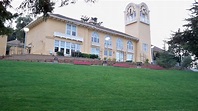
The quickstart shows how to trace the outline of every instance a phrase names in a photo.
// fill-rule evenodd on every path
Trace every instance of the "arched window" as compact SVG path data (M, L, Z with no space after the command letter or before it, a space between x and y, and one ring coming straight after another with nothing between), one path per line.
M119 38L118 37L116 44L117 50L123 50L123 41Z
M92 42L97 43L99 43L99 34L97 32L93 32L92 35Z
M136 19L136 14L135 7L134 6L130 6L127 11L127 20L130 22L134 22Z
M142 5L140 9L140 21L141 21L145 23L149 24L149 20L148 13L149 13L147 8L143 5Z
M128 52L132 52L133 50L133 43L130 41L128 41L127 44L127 48Z
M107 35L105 38L105 47L108 48L112 48L112 41L111 37Z

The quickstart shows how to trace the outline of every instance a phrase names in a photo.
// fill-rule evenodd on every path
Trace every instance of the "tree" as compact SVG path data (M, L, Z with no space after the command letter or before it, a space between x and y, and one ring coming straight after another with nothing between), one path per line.
M171 39L168 42L169 46L169 50L173 51L174 53L178 54L178 53L195 55L196 59L198 59L198 28L198 2L195 1L195 3L193 3L193 7L190 9L189 10L191 13L190 18L189 18L185 20L189 23L182 26L185 27L185 30L181 32L179 30L173 34ZM181 54L180 56L182 56Z
M30 13L31 14L35 16L41 14L42 14L46 20L50 12L51 13L52 13L55 7L55 2L54 2L51 0L23 0L21 4L18 8L18 9L22 9L24 11L29 11ZM15 13L10 13L12 12L8 11L8 8L12 8L11 4L12 0L1 0L0 3L0 35L10 34L10 27L5 25L7 23L5 22L11 21L11 20L21 14ZM77 0L61 0L60 4L60 8L61 7L69 4L76 3ZM90 2L94 3L97 1L95 0L83 0L86 2Z
M24 17L18 17L16 21L15 20L16 25L16 29L14 33L15 37L22 42L23 40L24 42L25 35L23 29L24 27L28 25L32 20L33 22L33 20L30 16L29 14L28 16Z
M157 59L157 64L161 66L162 67L167 68L171 68L175 66L177 62L177 57L174 57L176 56L168 52L164 51L164 52L159 53L159 57Z
M7 9L13 7L10 5L12 0L2 0L4 1L0 1L0 35L4 35L7 34L7 35L11 33L12 32L12 28L10 27L9 22L14 18L18 16L17 12L16 14L15 12L14 14L7 10Z

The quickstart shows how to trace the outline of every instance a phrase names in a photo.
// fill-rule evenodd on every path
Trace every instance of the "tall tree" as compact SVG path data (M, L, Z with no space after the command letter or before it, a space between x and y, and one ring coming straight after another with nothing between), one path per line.
M31 15L29 15L25 17L18 17L16 21L15 20L16 25L16 29L14 33L15 37L22 42L24 42L24 39L25 35L23 30L22 29L26 26L32 21L34 20L29 16Z
M24 11L29 11L30 13L31 14L35 16L41 14L42 14L44 18L48 18L46 17L50 14L48 13L52 13L55 7L55 4L59 2L54 2L51 0L23 0L20 6L19 5L19 9L22 9ZM10 13L12 12L8 11L8 8L12 8L11 4L12 0L1 0L0 3L0 35L9 34L10 32L10 27L5 25L6 23L6 22L10 21L14 18L18 16L18 14L16 13ZM69 4L76 3L77 0L59 0L61 1L59 6L61 7ZM90 2L95 3L96 0L83 0L86 2Z
M12 8L11 3L12 0L4 0L0 1L0 35L3 35L7 34L7 35L11 33L12 32L12 28L10 27L9 22L14 18L18 16L17 12L16 14L15 12L14 14L7 10L8 8Z
M169 48L170 50L175 51L175 53L189 54L189 53L193 55L195 55L196 59L198 58L198 49L197 51L198 47L198 3L196 0L194 4L193 2L193 5L191 9L188 10L191 12L190 18L186 19L186 20L188 23L182 26L186 27L185 28L185 30L181 32L182 31L175 32L170 40L169 42L168 40Z

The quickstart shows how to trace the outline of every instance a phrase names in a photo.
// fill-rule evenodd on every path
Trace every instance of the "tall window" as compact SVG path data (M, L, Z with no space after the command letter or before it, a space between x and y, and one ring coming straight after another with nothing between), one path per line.
M127 44L127 48L128 52L132 52L133 50L133 43L130 41L128 41Z
M71 46L70 48L71 43L67 42L66 43L66 54L70 54L70 50Z
M100 52L100 49L98 48L91 48L91 54L94 54L99 56Z
M132 22L136 21L136 14L135 7L134 6L130 6L127 10L126 17L127 17L127 21Z
M55 40L54 48L55 46L54 51L54 52L58 52L59 48L59 41L57 40Z
M92 42L99 43L99 34L97 32L93 32L92 35Z
M123 50L123 42L119 37L116 42L117 51L118 50Z
M144 5L142 5L140 11L140 21L144 22L145 23L149 24L148 10L147 9Z
M112 48L112 41L110 36L106 36L105 38L105 44L105 48ZM110 38L108 39L106 39L106 38Z
M61 50L59 51L64 53L65 46L65 42L63 41L61 41L60 49Z
M142 49L144 52L148 52L148 44L144 43L143 42Z
M75 25L67 24L67 35L76 36L77 36L77 27Z
M127 59L128 61L132 61L133 59L133 54L127 54Z

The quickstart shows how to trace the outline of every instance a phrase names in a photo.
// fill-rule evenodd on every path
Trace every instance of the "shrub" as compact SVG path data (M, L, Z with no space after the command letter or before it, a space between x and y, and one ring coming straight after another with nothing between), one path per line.
M60 56L64 56L64 53L62 52L57 52L57 55Z
M126 60L126 62L132 63L134 61L130 60Z
M160 54L158 59L157 57L157 64L162 67L165 68L171 68L175 66L177 62L176 57L174 55L167 52L163 52L161 53Z
M184 70L184 68L189 68L187 67L191 66L192 60L191 56L186 56L185 58L184 56L182 63L181 62L181 66Z

